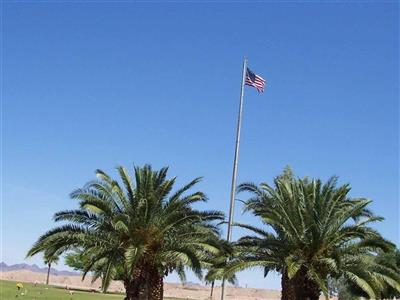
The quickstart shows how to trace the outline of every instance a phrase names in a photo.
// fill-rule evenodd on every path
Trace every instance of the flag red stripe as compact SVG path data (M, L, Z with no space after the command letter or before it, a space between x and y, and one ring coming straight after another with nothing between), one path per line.
M253 81L252 78L248 75L250 74L246 73L245 84L246 85L251 86L256 88L258 92L263 92L265 87L265 80L261 77L255 74L253 76Z

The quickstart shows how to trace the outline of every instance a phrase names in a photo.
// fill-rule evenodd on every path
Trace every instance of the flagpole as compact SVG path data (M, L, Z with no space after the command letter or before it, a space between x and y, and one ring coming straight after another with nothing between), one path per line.
M228 224L227 235L227 241L230 242L232 237L232 229L234 213L235 198L236 190L236 184L238 164L240 143L241 128L242 118L243 102L245 81L247 66L247 59L245 58L243 63L242 78L239 109L237 126L236 137L236 141L234 159L232 178L230 198L230 203ZM224 300L226 292L226 281L223 277L221 288L221 300Z

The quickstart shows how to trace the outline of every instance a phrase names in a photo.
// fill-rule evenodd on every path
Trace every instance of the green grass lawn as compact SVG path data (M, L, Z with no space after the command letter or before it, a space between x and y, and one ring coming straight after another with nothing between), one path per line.
M10 281L6 281L0 280L0 300L13 300L17 299L24 300L93 300L97 299L102 300L121 300L125 297L120 294L107 294L95 293L80 291L73 291L72 295L68 293L68 291L63 288L60 288L52 286L47 287L44 285L37 285L36 287L31 283L23 283L23 288L19 291L17 291L16 284L18 282ZM167 298L164 300L182 300L175 298Z

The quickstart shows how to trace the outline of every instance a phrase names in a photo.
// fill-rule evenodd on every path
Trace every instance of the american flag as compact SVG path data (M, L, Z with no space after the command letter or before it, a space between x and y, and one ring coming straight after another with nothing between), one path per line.
M245 85L251 86L256 88L258 92L263 92L265 87L265 83L266 81L261 77L252 72L249 68L247 68L245 81Z

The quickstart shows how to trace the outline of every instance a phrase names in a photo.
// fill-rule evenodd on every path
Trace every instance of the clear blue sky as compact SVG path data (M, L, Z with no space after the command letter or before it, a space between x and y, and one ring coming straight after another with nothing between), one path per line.
M94 177L94 170L100 168L115 175L114 166L150 163L155 167L170 166L170 175L178 175L180 185L197 176L205 176L199 187L211 198L205 207L227 211L228 206L242 60L248 56L250 67L269 81L265 94L259 95L254 89L246 88L238 181L269 181L289 163L297 175L326 178L338 174L342 183L352 183L352 195L373 198L373 210L387 219L376 227L388 238L399 244L399 54L399 16L397 3L263 3L189 3L62 3L4 2L3 7L3 159L2 218L3 226L2 259L8 263L22 263L28 249L39 235L54 225L50 219L54 212L77 205L67 194ZM240 285L279 288L278 275L263 279L261 271L255 270L240 275ZM258 223L249 215L242 215L237 207L236 221ZM41 264L40 256L27 261ZM235 238L242 234L236 230Z

